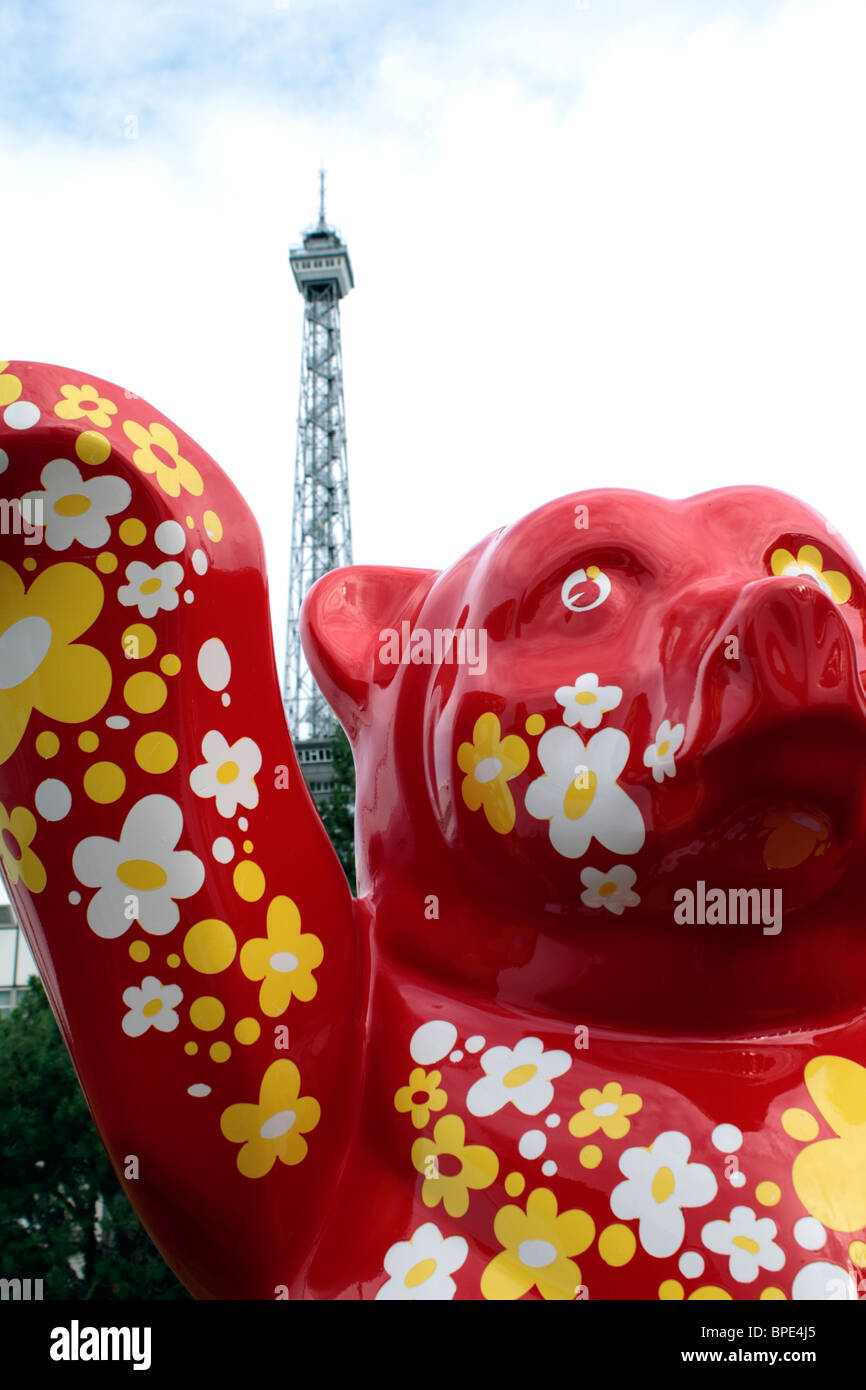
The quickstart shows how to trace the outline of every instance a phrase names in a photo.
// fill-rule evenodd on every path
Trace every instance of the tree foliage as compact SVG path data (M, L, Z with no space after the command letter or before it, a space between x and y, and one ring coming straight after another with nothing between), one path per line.
M190 1296L167 1267L143 1229L116 1178L91 1117L40 981L33 976L23 1001L0 1022L0 1278L42 1279L44 1299L184 1299Z
M355 773L353 757L348 739L344 731L339 726L332 744L334 782L325 804L320 807L321 817L346 875L353 893L356 891L356 875L354 845L355 805Z

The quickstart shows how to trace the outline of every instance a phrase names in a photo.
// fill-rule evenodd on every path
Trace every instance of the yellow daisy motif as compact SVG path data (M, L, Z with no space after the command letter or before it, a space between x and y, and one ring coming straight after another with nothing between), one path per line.
M395 1094L394 1103L398 1113L411 1113L412 1123L416 1129L422 1129L428 1124L431 1111L440 1112L447 1104L447 1095L444 1090L438 1089L442 1078L438 1069L426 1074L423 1068L417 1067L411 1072L408 1085L400 1088Z
M601 1129L608 1138L616 1140L625 1137L630 1128L630 1121L627 1117L636 1113L643 1106L641 1097L633 1093L623 1094L621 1085L617 1082L607 1082L601 1091L592 1087L581 1093L579 1100L583 1109L572 1116L568 1126L570 1133L576 1138L585 1138Z
M851 598L852 588L849 580L842 572L823 569L823 556L816 546L806 544L799 549L796 557L786 548L778 548L772 554L770 564L773 575L781 577L795 577L801 575L806 575L816 580L824 592L838 604L846 603Z
M499 719L490 711L479 717L474 726L472 743L464 742L459 747L457 755L458 766L465 775L461 788L462 797L470 811L476 811L483 805L487 821L494 830L502 834L510 832L515 822L514 802L507 783L526 769L529 758L529 750L523 739L515 734L502 739Z
M237 1157L237 1166L242 1175L255 1179L268 1174L277 1159L285 1165L294 1166L303 1161L309 1149L303 1135L315 1129L321 1116L321 1107L313 1097L300 1097L300 1074L295 1064L287 1059L280 1059L268 1068L262 1080L258 1104L240 1103L228 1107L221 1115L220 1123L222 1134L231 1142L244 1144Z
M558 1214L556 1197L550 1189L540 1188L530 1192L525 1211L516 1205L503 1206L497 1213L494 1224L495 1235L504 1249L485 1268L481 1281L482 1296L489 1300L517 1300L535 1286L544 1300L574 1300L582 1282L580 1268L571 1257L583 1253L593 1242L596 1224L584 1210L574 1209Z
M496 1154L486 1146L465 1144L465 1125L457 1115L446 1115L437 1122L432 1139L421 1137L414 1142L411 1153L413 1165L425 1178L422 1190L422 1199L427 1207L432 1207L443 1201L446 1212L455 1219L464 1216L469 1207L469 1189L485 1189L495 1181L500 1167Z
M159 422L152 422L149 429L136 422L127 420L123 425L124 432L136 447L133 456L133 463L145 474L156 474L157 483L167 495L173 498L179 497L182 488L193 495L200 496L203 491L203 481L197 469L180 454L178 441L172 431Z
M866 1069L852 1060L835 1056L821 1056L811 1060L805 1067L804 1080L814 1103L837 1137L813 1142L800 1152L794 1162L792 1176L797 1195L810 1214L829 1229L844 1232L858 1231L866 1226Z
M9 885L14 888L20 878L31 892L41 892L47 881L46 871L41 861L29 847L37 831L37 822L32 813L24 807L15 807L10 815L0 803L0 855Z
M313 933L302 933L300 914L294 902L286 896L276 896L267 909L267 937L251 939L242 946L240 957L241 968L249 979L262 982L259 994L260 1008L268 1017L277 1017L284 1012L293 996L304 1002L311 1000L318 990L313 971L323 962L323 943Z
M25 591L21 577L8 565L0 561L0 764L8 760L25 733L33 708L50 718L71 724L89 720L102 709L110 693L112 678L109 662L95 647L73 641L91 626L103 607L104 595L100 580L89 568L65 561L44 570Z
M117 413L117 406L111 401L100 396L98 391L93 385L85 384L79 387L65 385L61 387L61 396L65 398L54 406L56 416L69 421L87 418L94 427L107 428L112 424L111 417Z

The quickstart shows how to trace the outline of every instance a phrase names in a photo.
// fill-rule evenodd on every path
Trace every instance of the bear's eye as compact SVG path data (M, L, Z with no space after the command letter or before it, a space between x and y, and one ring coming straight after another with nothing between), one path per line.
M585 612L596 608L605 602L611 592L611 582L607 575L596 565L591 565L584 569L576 570L567 577L562 586L561 597L564 606L572 612Z

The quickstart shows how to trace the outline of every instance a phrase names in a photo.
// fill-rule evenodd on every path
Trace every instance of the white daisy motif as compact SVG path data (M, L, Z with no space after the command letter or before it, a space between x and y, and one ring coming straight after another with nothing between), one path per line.
M122 1029L129 1037L139 1037L152 1027L162 1032L172 1031L180 1024L176 1008L183 998L182 989L174 984L162 985L156 976L144 977L140 988L130 987L123 992L123 1001L129 1010L122 1020Z
M253 809L258 805L259 795L254 779L261 766L262 758L258 745L249 737L240 738L231 746L220 732L211 729L202 739L202 754L206 761L194 768L190 775L190 786L196 795L203 798L214 797L219 814L225 818L233 818L239 804L247 809Z
M732 1278L739 1283L753 1283L758 1277L760 1269L776 1272L785 1264L785 1252L773 1241L778 1231L775 1222L768 1217L759 1219L752 1208L743 1205L732 1208L729 1221L718 1220L707 1223L702 1230L702 1241L710 1251L729 1257L729 1271Z
M126 577L129 583L118 588L118 599L125 607L137 606L142 617L148 619L153 618L160 609L171 611L178 607L179 601L176 589L183 579L183 570L181 565L174 561L167 561L153 569L144 562L134 561L126 567Z
M588 867L581 870L581 881L586 889L581 895L581 901L587 906L593 908L604 908L617 915L621 915L626 907L633 907L639 904L640 896L631 890L636 878L636 872L627 865L619 864L604 872Z
M525 1037L512 1049L502 1046L490 1048L479 1058L486 1076L470 1088L466 1102L469 1113L483 1118L496 1113L510 1103L524 1115L537 1115L552 1103L554 1091L551 1081L569 1070L573 1061L568 1053L558 1050L544 1051L542 1040L535 1037Z
M628 759L630 747L626 733L608 728L593 736L585 748L577 732L561 726L550 730L540 738L537 753L546 774L535 779L526 790L525 808L534 818L550 820L550 843L560 855L570 859L578 858L585 853L593 836L606 848L615 853L634 854L642 847L645 835L644 822L638 807L616 781Z
M89 902L86 919L95 934L108 940L121 936L136 919L144 931L159 936L171 932L180 918L175 899L189 898L201 888L206 874L201 860L190 851L174 851L183 829L182 810L172 798L156 794L143 797L129 810L118 841L96 835L80 841L73 854L72 866L79 883L100 889Z
M574 685L559 687L554 694L557 702L563 706L563 722L571 727L577 724L589 729L597 729L604 715L617 707L622 699L622 689L616 686L599 686L596 673L587 673L578 677Z
M462 1266L468 1254L468 1244L464 1238L457 1236L444 1238L435 1224L429 1221L418 1228L408 1241L397 1242L388 1249L384 1261L384 1268L391 1278L377 1291L376 1300L431 1301L448 1301L454 1298L457 1286L450 1276Z
M684 724L678 724L672 727L668 720L664 720L657 730L654 742L647 747L643 756L644 766L652 769L653 777L656 782L661 783L666 775L673 778L676 774L675 755L683 742L684 734Z
M29 506L23 511L26 518L34 508L40 513L48 547L55 551L65 551L74 541L91 548L101 547L109 541L111 530L107 517L123 511L130 503L132 493L128 482L116 476L100 476L84 478L74 463L65 459L55 459L44 466L41 476L43 491L34 490L23 495L21 502Z
M653 1257L664 1258L673 1255L681 1245L686 1230L682 1208L704 1206L713 1200L717 1192L717 1181L710 1168L704 1164L688 1162L691 1146L689 1138L683 1132L667 1131L658 1136L648 1150L642 1147L631 1147L620 1156L619 1167L628 1180L615 1187L610 1198L611 1211L621 1220L639 1219L639 1238L644 1249Z

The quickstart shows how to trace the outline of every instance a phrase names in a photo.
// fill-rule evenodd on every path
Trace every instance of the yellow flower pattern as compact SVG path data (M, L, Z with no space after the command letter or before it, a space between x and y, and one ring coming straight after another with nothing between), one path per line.
M136 422L127 420L123 425L124 432L136 447L133 453L133 462L144 474L155 474L157 483L168 496L178 499L182 488L196 497L203 493L203 482L200 474L191 462L181 456L178 441L173 432L159 422L152 422L149 429Z
M822 552L812 545L803 545L798 551L796 557L786 548L777 548L772 554L770 564L772 573L777 576L795 576L799 574L810 574L837 604L843 604L850 599L852 591L850 580L840 571L824 570Z
M417 1129L423 1129L429 1122L431 1111L437 1112L443 1110L447 1102L447 1093L439 1088L442 1077L440 1072L435 1070L427 1074L423 1068L417 1067L411 1072L408 1085L402 1087L395 1093L394 1102L396 1110L401 1113L410 1113L413 1125Z
M240 1103L230 1106L222 1113L220 1124L223 1135L231 1142L243 1144L237 1158L237 1168L245 1177L256 1179L268 1173L277 1160L288 1166L298 1165L307 1156L308 1146L303 1136L316 1128L321 1116L320 1104L313 1097L300 1097L300 1073L294 1063L287 1059L280 1059L268 1068L262 1080L258 1104Z
M474 726L472 743L465 742L459 745L457 760L460 770L466 774L462 783L461 792L465 805L473 812L483 806L488 823L497 833L508 834L515 824L515 808L512 795L507 783L526 769L529 759L529 750L524 740L519 735L509 735L502 740L499 718L490 711L479 717Z
M267 938L252 938L243 945L240 959L242 971L250 980L261 981L259 1000L262 1012L275 1018L284 1012L293 996L304 1002L311 1000L318 990L313 972L322 962L324 953L321 940L313 933L302 933L300 914L294 902L286 896L276 896L267 909Z
M575 1209L558 1214L557 1198L548 1188L532 1190L527 1200L525 1211L516 1205L508 1205L497 1211L493 1230L503 1250L485 1268L481 1281L482 1295L489 1300L517 1300L536 1287L544 1300L574 1300L582 1281L580 1268L571 1257L582 1254L593 1242L596 1225L586 1211Z
M422 1189L422 1200L427 1207L434 1207L442 1200L446 1211L451 1217L463 1217L469 1207L469 1190L485 1189L495 1181L499 1168L498 1160L492 1149L479 1145L465 1145L465 1123L457 1115L446 1115L437 1122L432 1139L420 1138L413 1144L411 1154L413 1166L425 1177Z
M117 413L117 406L111 401L100 396L96 388L89 384L85 384L80 387L65 385L61 387L62 400L54 406L55 414L62 419L72 421L86 417L92 425L101 428L108 428L112 422L111 417Z
M583 1109L572 1116L569 1122L569 1131L576 1138L585 1138L601 1129L608 1138L615 1140L623 1138L630 1130L630 1121L627 1117L638 1112L642 1105L641 1097L633 1093L623 1094L621 1085L617 1082L607 1082L601 1091L596 1088L590 1088L581 1093L579 1100Z
M89 719L103 708L110 692L112 677L109 662L96 647L73 641L90 627L101 611L104 595L99 577L82 565L66 562L51 566L36 578L27 591L15 570L0 561L0 764L6 761L19 745L34 709L55 720L72 724Z
M23 807L15 807L10 814L0 803L0 854L10 886L14 887L20 878L31 892L41 892L47 881L46 871L41 861L30 848L37 829L36 819L30 811Z
M866 1069L850 1059L834 1056L821 1056L810 1061L805 1068L804 1080L813 1102L837 1137L814 1142L799 1153L793 1164L792 1179L798 1196L810 1214L831 1230L852 1232L866 1226Z

